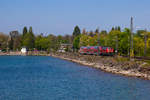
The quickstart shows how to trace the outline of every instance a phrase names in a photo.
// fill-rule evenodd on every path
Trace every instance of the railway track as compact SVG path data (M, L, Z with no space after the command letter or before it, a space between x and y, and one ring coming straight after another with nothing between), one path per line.
M142 57L134 56L136 57L131 57L138 60L150 60L150 57ZM129 56L121 56L124 57L129 58Z
M150 60L150 57L134 57L135 59L140 60Z

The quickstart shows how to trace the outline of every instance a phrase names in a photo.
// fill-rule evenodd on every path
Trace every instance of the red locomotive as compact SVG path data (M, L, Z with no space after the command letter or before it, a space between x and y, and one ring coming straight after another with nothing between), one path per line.
M79 51L80 54L93 55L113 55L114 53L114 49L110 47L96 46L89 46L85 47L81 47Z

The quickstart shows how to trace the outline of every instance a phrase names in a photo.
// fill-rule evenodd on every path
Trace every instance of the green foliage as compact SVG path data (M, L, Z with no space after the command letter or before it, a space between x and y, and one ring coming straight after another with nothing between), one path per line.
M135 36L134 39L134 52L136 56L143 56L144 54L144 43L143 39L137 36Z
M111 30L111 31L115 30L113 26Z
M40 35L36 37L35 43L35 47L39 50L48 50L48 49L50 45L50 40L46 37L44 37Z
M29 33L33 35L32 27L29 28Z
M34 41L35 39L34 34L30 33L27 33L25 36L24 40L23 41L23 46L24 46L30 50L33 50L34 46Z
M99 34L99 30L98 27L95 31L96 34Z
M137 36L142 37L142 34L146 31L144 30L137 30Z
M128 55L130 46L129 35L129 33L127 29L125 31L121 33L120 38L119 46L119 50L122 55Z
M109 38L107 37L110 37L106 34L101 33L100 36L99 38L98 36L99 42L100 40L100 45L103 46L108 46L109 44L108 40ZM110 42L110 44L111 44L111 43Z
M27 28L25 27L24 26L23 32L24 32L22 40L22 46L24 46L30 50L34 50L33 49L35 45L35 38L34 34L32 30L32 27L29 28L29 32L28 33L24 33L27 32Z
M114 58L116 59L115 60L118 62L125 62L129 61L129 58L121 57L122 56L118 56Z
M28 32L27 27L24 27L23 30L23 35L24 37L27 32Z
M78 50L80 47L79 46L80 40L80 36L78 36L74 38L73 45L74 49Z
M65 36L60 35L56 36L51 34L47 36L44 36L43 34L35 36L33 32L32 27L29 28L29 32L26 26L23 29L22 35L17 31L12 31L9 36L4 34L0 34L0 48L3 49L7 49L14 50L14 51L18 50L23 46L27 47L29 50L33 50L35 48L39 50L50 51L57 51L62 43L69 44L73 44L73 47L78 50L81 46L99 46L97 45L104 46L108 46L113 48L119 52L117 53L123 55L127 56L130 52L130 55L140 56L144 56L144 53L146 56L150 56L150 32L149 32L145 30L138 30L133 36L133 49L131 52L130 47L130 30L126 28L122 32L120 27L113 27L111 31L109 32L102 30L100 33L98 29L97 29L93 32L94 31L87 32L84 28L82 33L81 35L80 30L78 26L77 26L74 28L73 35L63 35ZM70 48L70 47L66 49L67 52Z
M82 46L88 46L89 45L88 40L89 42L89 36L84 34L82 34L80 38L80 43L79 44L80 48Z
M89 46L97 46L98 44L98 35L97 34L91 37L90 35L89 38L88 42Z
M107 31L106 30L102 30L101 33L101 34L106 35L107 33Z
M82 46L94 46L98 45L98 35L97 34L95 35L91 35L93 36L82 34L80 38L80 43L79 44L80 48Z
M81 34L80 29L77 25L74 29L73 34L74 38L75 37Z
M118 52L119 48L118 50L119 46L120 38L121 33L117 28L116 26L116 30L113 30L109 32L108 40L108 44L109 46L115 48Z
M49 49L51 51L57 51L59 49L60 45L59 40L58 42L57 37L51 34L49 36L48 34L48 38L47 36L48 40L50 40Z
M0 49L2 50L7 49L7 45L9 37L6 35L2 33L0 33Z

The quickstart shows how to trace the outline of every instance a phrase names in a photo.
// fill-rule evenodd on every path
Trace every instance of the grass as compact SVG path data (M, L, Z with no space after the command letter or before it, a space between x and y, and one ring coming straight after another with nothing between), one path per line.
M123 57L119 56L116 56L115 59L117 62L126 62L131 60L128 58Z

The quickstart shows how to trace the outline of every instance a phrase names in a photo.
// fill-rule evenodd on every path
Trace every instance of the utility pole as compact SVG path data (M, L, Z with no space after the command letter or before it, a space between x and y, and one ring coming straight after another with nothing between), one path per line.
M147 38L148 40L147 30L145 28L144 37L144 45L145 43L144 52L144 56L146 56L147 50Z
M130 58L134 56L133 45L133 17L131 17L130 28Z
M96 34L97 32L98 38L98 44L100 47L100 34L99 27L98 27L95 32Z
M98 44L100 47L100 31L98 34Z

